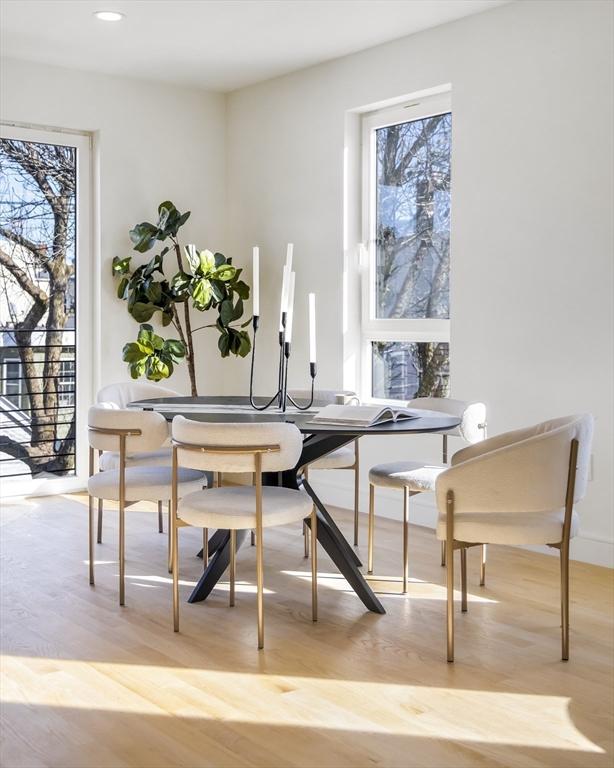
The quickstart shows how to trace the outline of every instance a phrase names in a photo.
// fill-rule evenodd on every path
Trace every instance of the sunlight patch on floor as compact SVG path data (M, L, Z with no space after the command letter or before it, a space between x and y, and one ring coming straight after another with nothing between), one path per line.
M401 594L402 584L400 577L381 577L369 576L365 579L376 593L398 598L411 599L440 600L447 601L447 592L444 586L414 578L409 579L407 594ZM318 572L318 585L330 589L343 592L352 592L351 587L340 573L324 573ZM468 592L468 602L498 604L497 600ZM283 570L283 574L311 582L311 573L306 571ZM455 598L460 599L460 591L455 591Z
M190 690L190 706L182 708L181 716L194 719L257 724L423 737L447 740L603 753L602 749L588 739L576 728L569 715L570 698L566 697L295 676L258 674L190 668L94 662L4 655L1 660L3 700L5 704L20 704L163 716L169 716L168 697ZM352 699L354 712L351 718L344 712L335 723L338 700ZM30 685L24 695L19 679L37 675L36 693ZM106 698L100 696L101 674L105 676ZM280 718L279 700L283 700L283 714Z

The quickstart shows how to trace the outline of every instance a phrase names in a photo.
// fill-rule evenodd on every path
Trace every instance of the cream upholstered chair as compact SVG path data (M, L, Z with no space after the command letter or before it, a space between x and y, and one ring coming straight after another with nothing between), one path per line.
M458 427L443 432L442 455L443 465L411 461L401 461L381 464L372 467L369 473L369 522L368 545L368 573L373 573L373 561L375 514L375 487L391 488L403 491L403 593L407 591L409 572L408 552L409 544L409 497L425 492L434 492L436 480L439 474L445 470L448 459L448 435L460 436L466 442L472 444L482 440L486 437L486 408L482 402L469 402L447 398L424 397L409 401L408 407L449 414L461 419ZM482 552L482 558L480 584L485 584L485 547ZM442 565L445 565L445 548L442 548Z
M555 419L527 428L503 434L457 452L453 457L451 467L439 475L436 484L436 495L439 512L437 536L446 543L447 557L447 660L454 661L454 618L453 605L454 571L453 552L459 548L461 555L462 610L467 611L466 549L477 544L546 545L559 549L561 573L562 660L569 659L569 539L577 533L578 521L573 505L585 496L588 480L594 418L589 413Z
M343 446L321 457L303 468L304 475L307 480L310 469L321 470L329 470L333 469L350 470L354 471L354 545L358 546L359 528L359 438L356 438L351 445ZM326 405L341 402L347 402L358 401L358 397L355 392L342 390L315 390L314 399ZM310 390L297 390L289 391L290 396L295 400L304 400L309 401L311 394ZM306 525L304 529L305 541L305 557L309 556L308 531Z
M126 467L126 457L129 452L155 451L168 439L168 429L166 421L162 415L154 412L120 409L114 403L91 406L88 413L89 467L88 493L89 497L89 572L90 584L94 585L93 498L119 501L119 605L125 605L125 510L128 503L138 501L167 502L171 497L172 468L168 466L140 466ZM205 478L202 472L187 469L180 471L177 477L177 494L182 495L202 488ZM101 451L118 451L120 467L94 473L94 450Z
M126 408L129 403L138 400L180 396L178 392L148 382L131 381L110 384L99 390L96 399L97 403L113 403L120 408ZM146 451L132 452L126 456L126 466L158 466L166 464L170 467L171 461L171 448L166 445L155 451ZM98 459L100 471L119 468L119 453L115 451L100 451ZM102 544L103 503L103 499L98 500L97 542ZM158 531L163 534L163 520L162 503L158 502Z
M258 642L258 649L263 648L264 638L263 588L263 528L302 521L309 516L312 533L312 620L317 621L317 521L315 507L305 491L262 485L262 472L278 472L294 467L298 461L302 450L302 436L295 425L283 423L233 423L223 424L203 423L176 416L172 426L173 452L173 477L177 476L183 467L220 473L255 473L255 486L219 487L186 495L179 500L179 485L173 481L172 522L173 619L175 632L179 630L178 553L178 529L183 526L230 530L230 607L235 603L236 530L256 530L256 539Z

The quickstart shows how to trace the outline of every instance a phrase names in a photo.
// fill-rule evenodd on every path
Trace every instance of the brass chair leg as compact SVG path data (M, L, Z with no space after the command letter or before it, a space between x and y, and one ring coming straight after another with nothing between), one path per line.
M481 554L480 577L480 586L485 586L486 569L487 549L487 544L482 544L481 549Z
M125 510L123 500L120 501L119 516L119 602L120 606L125 606Z
M208 528L203 528L203 571L207 568L209 562L208 539Z
M164 534L163 527L163 518L162 505L162 501L158 501L158 530L160 534Z
M561 619L562 641L562 661L569 661L569 550L563 545L560 550L561 588Z
M370 483L369 486L369 508L368 531L368 573L373 574L373 549L374 527L374 493L375 489L374 485Z
M409 537L409 488L404 488L403 493L404 497L403 504L403 594L407 593L409 573L408 553Z
M312 509L311 518L311 565L312 587L312 621L316 622L318 619L317 577L317 513L315 504Z
M103 512L103 499L99 497L98 502L97 530L97 543L102 543L102 534Z
M263 590L263 538L259 530L256 537L256 553L257 575L257 610L258 632L258 649L264 648L264 633Z
M89 559L89 584L94 586L94 544L93 537L94 519L93 498L89 495L88 524L88 537Z
M467 612L467 549L463 546L460 551L461 569L461 594L462 592L461 608L462 612Z
M169 501L168 510L168 572L172 573L173 550L172 537L172 523L171 504Z
M454 543L453 536L453 492L448 490L446 504L446 565L447 571L446 575L447 587L447 662L454 662L454 570L453 547Z
M360 481L359 468L359 447L358 438L354 442L355 448L354 482L354 546L358 546L359 542L359 485Z
M235 607L235 588L236 566L236 530L231 528L230 535L230 578L229 601L229 607Z
M303 522L303 526L304 548L304 555L305 559L309 559L309 529L305 522Z
M442 540L441 545L441 566L445 568L446 562L446 544L445 540Z
M173 590L173 622L174 632L179 632L179 594L178 571L178 528L174 519L171 526L172 534L172 568Z

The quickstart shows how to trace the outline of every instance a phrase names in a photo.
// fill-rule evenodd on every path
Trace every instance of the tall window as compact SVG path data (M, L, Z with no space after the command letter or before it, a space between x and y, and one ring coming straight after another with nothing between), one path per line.
M405 401L415 397L448 395L450 378L449 359L449 322L451 134L452 124L449 94L406 107L364 117L364 221L368 267L365 271L362 330L363 348L363 395L376 399Z
M17 128L3 128L0 140L0 369L3 381L0 414L0 478L35 480L75 475L78 437L77 416L77 284L79 277L81 259L89 256L81 229L87 230L87 213L80 215L88 190L80 188L89 171L89 140L83 136L36 132Z

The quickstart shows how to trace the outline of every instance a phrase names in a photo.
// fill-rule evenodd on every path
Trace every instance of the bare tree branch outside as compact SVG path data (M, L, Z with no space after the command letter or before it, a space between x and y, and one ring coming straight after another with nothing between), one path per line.
M0 380L0 476L64 475L74 472L75 438L75 269L76 149L72 147L15 140L0 139Z
M450 183L451 113L380 128L376 132L377 170L376 211L376 317L383 319L449 319L450 227ZM449 392L449 346L447 342L402 342L378 341L372 343L373 377L373 396L406 400L418 396L447 396Z

